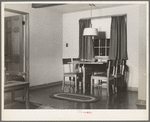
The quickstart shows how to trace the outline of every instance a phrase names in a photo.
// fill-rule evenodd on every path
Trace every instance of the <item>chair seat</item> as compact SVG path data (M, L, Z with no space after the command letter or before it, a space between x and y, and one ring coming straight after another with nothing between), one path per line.
M107 74L98 74L96 75L92 75L91 78L93 79L106 80L107 80ZM111 74L109 77L109 80L113 80L114 78L113 74L112 76Z
M118 78L122 77L122 74L117 74L116 78Z
M84 74L82 73L64 73L65 78L66 77L70 77L81 76Z
M94 72L94 75L105 74L107 73L105 72Z
M105 73L101 74L92 75L94 76L105 77L107 77L107 74Z

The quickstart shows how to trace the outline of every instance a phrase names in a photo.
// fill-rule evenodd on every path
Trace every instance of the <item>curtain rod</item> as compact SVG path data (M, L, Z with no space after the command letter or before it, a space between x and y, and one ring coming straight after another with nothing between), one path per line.
M104 18L108 18L118 16L123 16L128 14L119 14L117 15L109 15L103 16L91 17L83 18L79 20L93 19Z

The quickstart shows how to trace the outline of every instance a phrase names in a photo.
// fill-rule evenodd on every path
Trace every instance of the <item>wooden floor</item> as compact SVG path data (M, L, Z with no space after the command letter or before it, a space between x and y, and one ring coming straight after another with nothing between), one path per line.
M104 89L102 90L102 94L98 94L98 90L99 89L95 88L94 95L98 97L100 97L100 101L95 102L91 103L85 103L75 102L63 100L55 99L49 96L55 93L62 92L61 89L61 85L56 85L54 86L53 86L45 88L41 88L33 90L30 90L30 100L31 102L40 104L46 106L52 106L51 109L146 109L146 107L142 106L137 106L136 103L138 98L138 94L137 92L129 91L123 91L116 94L115 95L111 94L110 95L108 98L106 94L106 89ZM25 108L24 104L18 102L18 103L15 108L15 104L12 104L12 106L6 106L6 102L4 102L5 104L5 109L23 109ZM65 92L69 92L68 87L70 86L66 86L65 91ZM38 109L39 107L32 106L31 109ZM74 93L73 88L70 92ZM42 108L44 109L48 108L46 107ZM16 100L15 102L17 102Z

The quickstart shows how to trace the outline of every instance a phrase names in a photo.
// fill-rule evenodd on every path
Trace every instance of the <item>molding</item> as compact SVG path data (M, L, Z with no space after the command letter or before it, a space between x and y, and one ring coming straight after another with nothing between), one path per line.
M146 100L139 100L138 98L136 105L139 105L146 106Z
M20 14L24 14L22 15L30 14L25 12L20 11L7 8L6 8L3 10L10 12Z
M29 90L30 89L31 90L43 88L49 87L57 85L62 84L62 81L56 81L58 82L54 82L46 84L45 84L34 86L30 86Z
M42 88L46 87L50 87L55 85L59 85L62 84L62 81L56 81L58 82L54 82L46 84L45 84L34 86L30 86L29 90L30 88L30 90ZM128 87L127 90L130 91L137 91L138 93L138 87ZM66 82L64 83L69 85L70 83L71 82L68 81L64 81ZM106 86L103 86L104 89ZM72 85L74 82L71 83Z
M128 87L127 90L130 91L137 91L138 93L138 87Z
M61 5L66 5L64 4L32 4L32 8L38 8L49 7Z

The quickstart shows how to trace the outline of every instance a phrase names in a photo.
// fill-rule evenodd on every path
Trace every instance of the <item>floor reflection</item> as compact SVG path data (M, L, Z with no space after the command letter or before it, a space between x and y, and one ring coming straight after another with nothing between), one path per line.
M49 97L53 94L62 92L62 86L60 85L55 85L55 86L44 88L37 89L33 90L30 90L30 100L31 102L35 102L40 104L54 106L54 108L59 109L145 109L145 107L144 106L140 107L136 105L137 100L138 98L138 94L137 92L125 91L121 91L116 94L112 94L111 90L110 92L110 96L108 97L106 92L106 88L98 89L100 88L94 88L94 93L93 95L100 98L100 100L96 102L86 103L77 102L64 100L56 99ZM72 93L76 93L74 92L74 88L73 86L65 85L65 89L64 92ZM83 94L81 88L78 90L78 94ZM88 95L90 95L90 93L85 94ZM15 105L13 108L15 109ZM18 99L17 97L16 99Z

